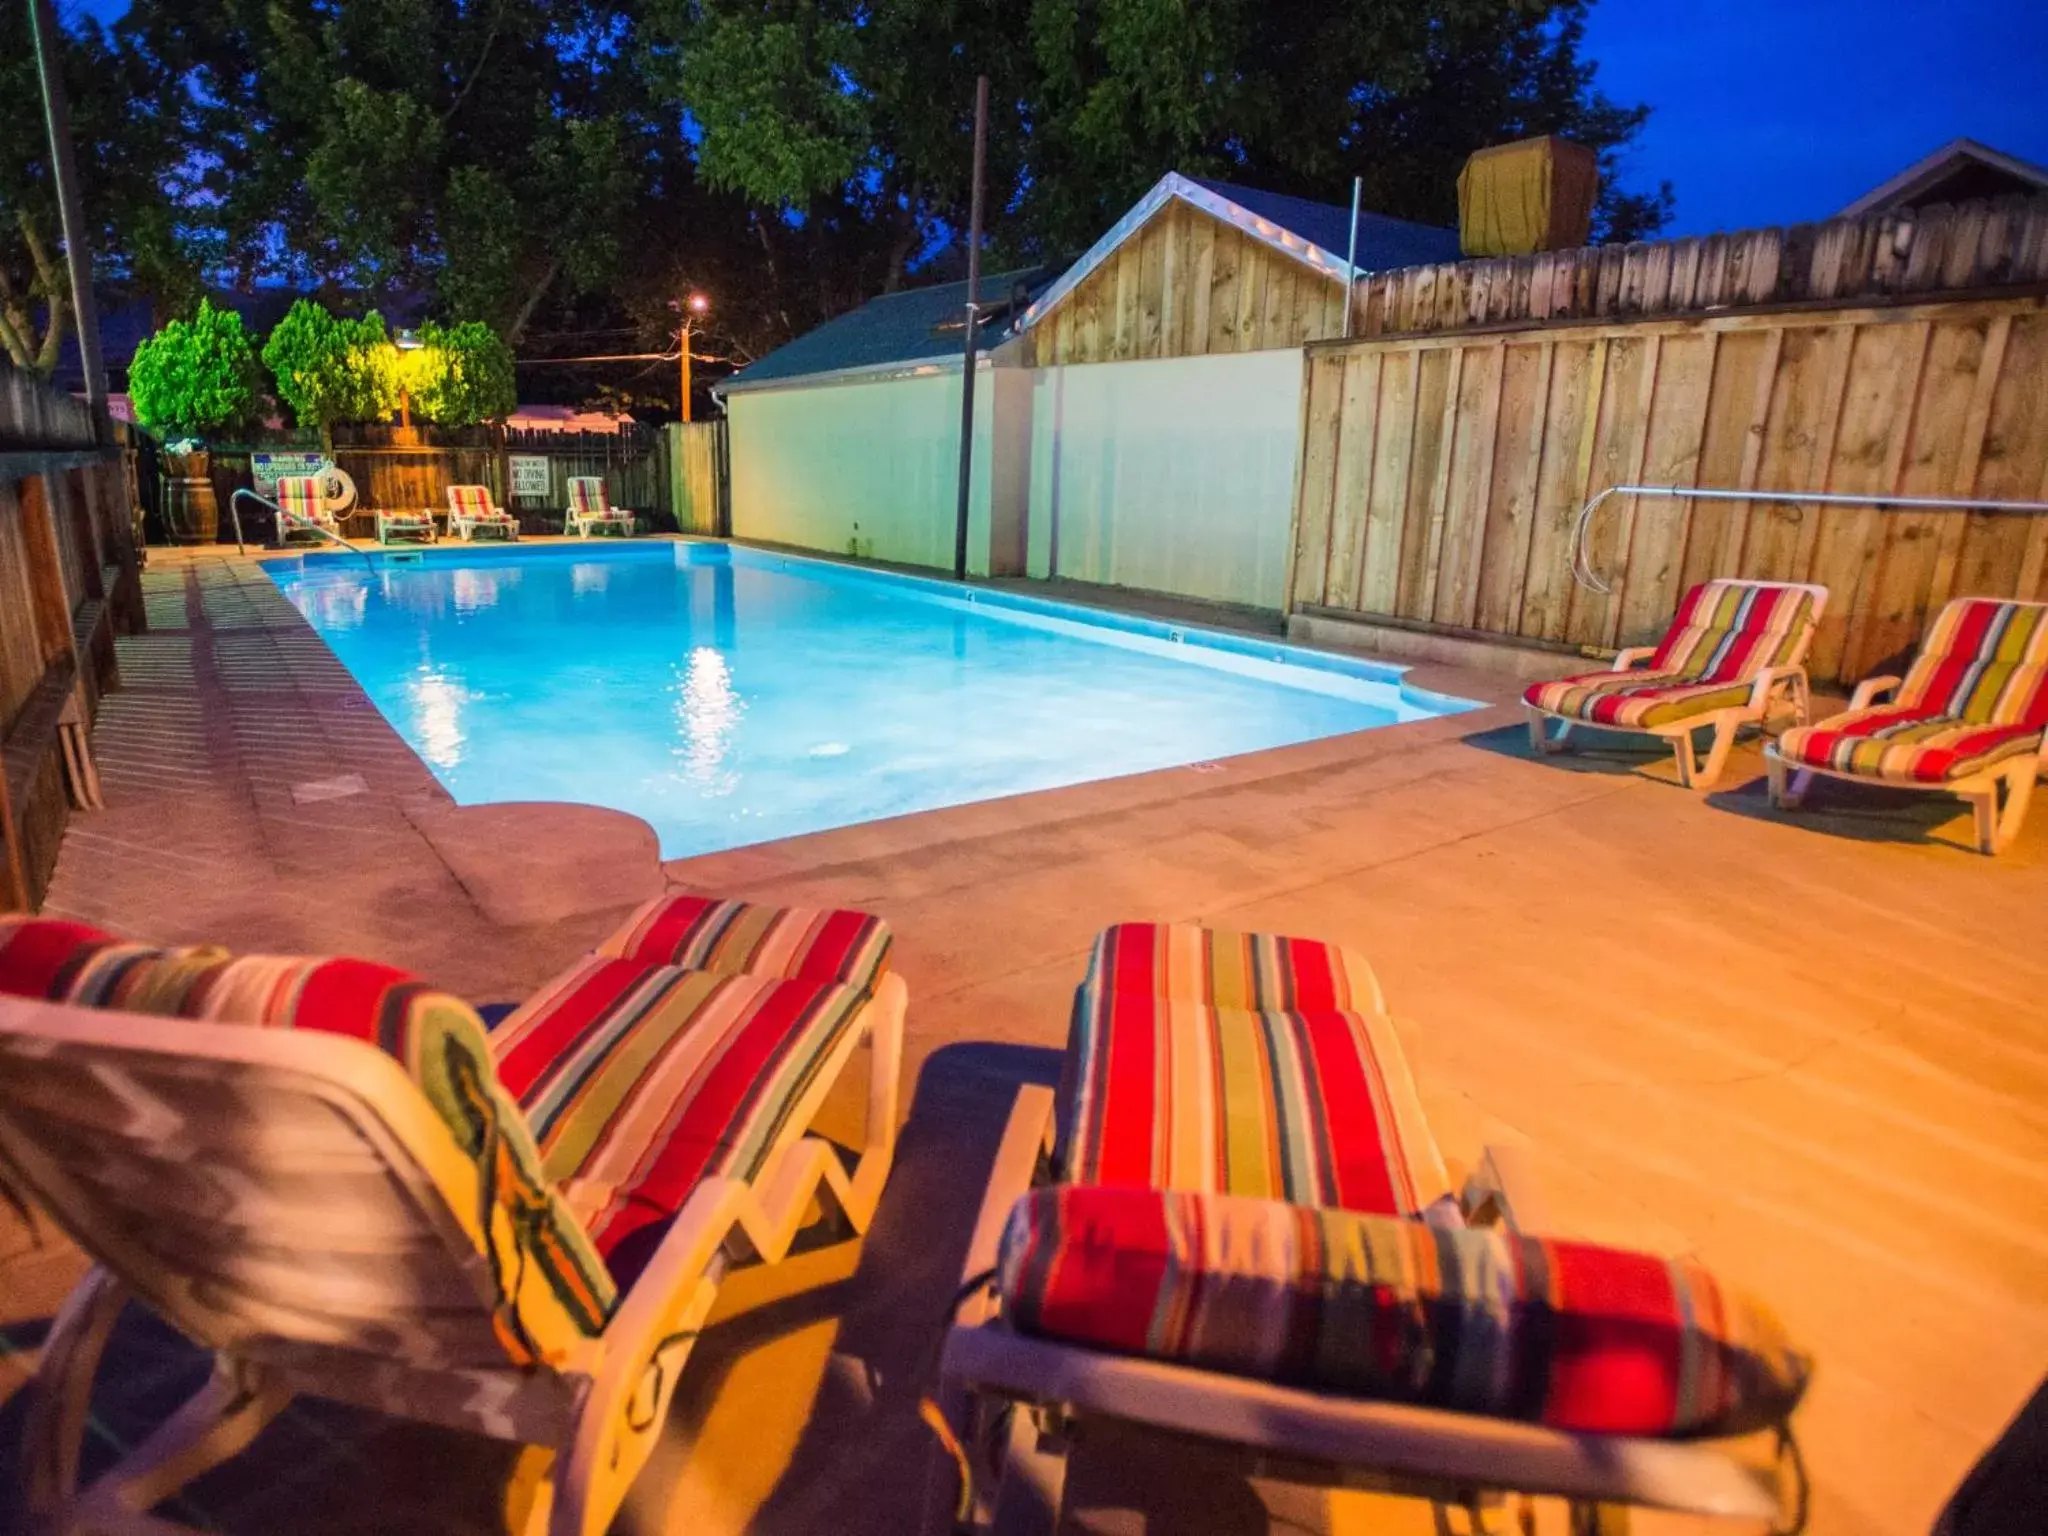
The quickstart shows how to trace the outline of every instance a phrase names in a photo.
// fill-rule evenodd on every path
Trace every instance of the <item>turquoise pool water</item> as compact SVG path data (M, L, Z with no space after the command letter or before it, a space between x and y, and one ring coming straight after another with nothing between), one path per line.
M928 809L1191 763L1471 708L1468 703L1403 687L1398 669L1227 635L1013 596L723 545L650 542L582 548L430 550L414 557L315 555L268 563L267 570L459 803L565 799L613 807L644 818L657 830L665 857L678 857Z

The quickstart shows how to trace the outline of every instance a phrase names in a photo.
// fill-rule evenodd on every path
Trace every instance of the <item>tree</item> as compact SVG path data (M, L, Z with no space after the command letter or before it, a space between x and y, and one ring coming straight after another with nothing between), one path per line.
M446 426L472 426L511 414L517 403L512 354L501 338L483 322L465 321L447 329L428 321L419 331L420 348L404 357L414 416L423 421Z
M252 421L258 412L260 372L240 315L202 299L191 321L173 320L139 346L130 365L129 392L139 421L168 438L200 438Z
M63 34L61 59L85 208L96 256L96 275L179 310L198 298L198 254L192 232L176 214L180 187L175 136L165 130L176 83L113 33L88 20ZM0 3L0 353L17 367L47 375L54 371L71 321L71 294L60 241L57 202L49 170L42 100L25 3Z
M335 6L320 0L134 0L127 21L139 52L183 83L178 125L194 184L191 210L219 234L231 281L281 280L329 295L379 303L427 292L451 319L482 319L515 339L551 291L595 289L614 275L623 210L634 192L646 123L629 114L640 90L627 14L597 0L546 5L470 4L460 0L401 0L395 4Z
M276 381L278 397L300 426L317 427L325 437L334 423L384 421L397 408L398 390L391 346L381 317L373 311L357 320L340 319L312 300L300 299L276 325L264 345L262 357Z

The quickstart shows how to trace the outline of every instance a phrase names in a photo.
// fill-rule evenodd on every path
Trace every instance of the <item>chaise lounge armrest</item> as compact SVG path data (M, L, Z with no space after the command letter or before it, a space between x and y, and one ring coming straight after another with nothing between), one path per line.
M1623 649L1616 654L1611 669L1617 671L1627 671L1651 659L1656 655L1658 646L1637 646Z
M1857 685L1849 705L1850 710L1859 711L1872 707L1886 696L1895 693L1902 683L1902 678L1896 675L1885 675L1866 679Z

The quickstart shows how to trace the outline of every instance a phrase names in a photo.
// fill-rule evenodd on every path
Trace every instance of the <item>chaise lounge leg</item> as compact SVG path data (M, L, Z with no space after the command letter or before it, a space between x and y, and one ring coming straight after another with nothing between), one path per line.
M2036 765L2031 759L1993 777L1982 791L1964 796L1972 803L1979 852L1993 857L2007 850L2016 839L2028 809L2034 785ZM1999 786L2004 783L2003 804L2001 808Z
M1554 755L1567 749L1571 721L1559 721L1555 737L1549 733L1550 716L1530 706L1526 706L1531 749L1542 755Z
M1703 791L1714 787L1724 770L1739 728L1734 721L1724 721L1714 726L1712 741L1706 762L1688 786Z

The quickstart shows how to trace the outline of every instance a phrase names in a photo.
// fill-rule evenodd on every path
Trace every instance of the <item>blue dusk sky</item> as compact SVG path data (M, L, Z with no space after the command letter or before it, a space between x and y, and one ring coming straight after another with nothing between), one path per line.
M1669 179L1677 197L1672 235L1806 221L1825 217L1938 147L1962 136L2024 159L2048 165L2048 7L2039 0L1725 0L1712 4L1677 5L1665 0L1597 0L1589 17L1586 53L1599 64L1598 85L1618 102L1650 104L1653 113L1624 168L1624 184L1647 186Z
M1666 0L1595 0L1588 25L1587 54L1599 65L1599 86L1619 102L1650 104L1653 114L1624 167L1625 184L1643 188L1669 179L1677 196L1672 235L1821 219L1944 143L1966 136L2035 163L2048 163L2048 7L2040 0L1730 0L1682 5ZM60 0L61 10L111 19L125 11L128 0Z

